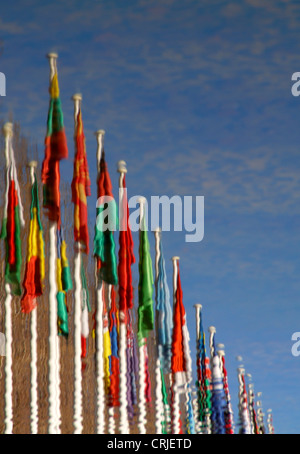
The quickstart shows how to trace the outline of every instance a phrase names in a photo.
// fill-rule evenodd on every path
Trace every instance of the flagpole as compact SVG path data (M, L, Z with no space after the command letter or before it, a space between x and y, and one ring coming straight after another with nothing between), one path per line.
M172 378L173 384L172 382L173 387L172 418L172 434L180 434L180 401L178 373L174 373ZM177 263L181 257L175 256L172 257L173 265L173 312L176 304L177 279L178 277L178 267Z
M199 400L201 400L202 396L201 397L202 387L201 382L202 378L201 369L201 360L200 343L201 339L200 324L202 305L198 303L194 305L195 310L196 314L196 342L197 340L196 346L197 358L196 356L197 374L198 387L197 412L197 424L196 429L197 433L202 433L202 422L200 416L200 410L199 406L200 406Z
M157 351L156 366L155 370L156 384L156 401L155 410L156 408L155 416L156 414L155 421L156 434L161 434L163 433L162 429L164 408L163 404L162 387L161 369L162 367L159 348L158 327L158 321L156 316L156 333ZM155 238L155 278L156 300L156 304L157 306L158 287L159 266L160 250L160 241L161 229L157 228L154 232Z
M6 296L4 305L5 309L5 430L4 434L12 434L13 428L13 404L12 400L13 392L12 357L12 326L11 313L12 295L10 285L9 283L5 283L5 288ZM6 168L7 172L11 161L9 154L9 144L13 134L13 123L5 123L3 130L5 141L5 148ZM6 189L6 194L8 191L8 186ZM7 185L10 183L7 180Z
M114 434L115 432L115 409L114 405L110 405L108 411L108 433L110 434ZM110 312L112 305L112 298L111 294L113 286L110 283L108 286L109 310Z
M38 404L37 381L37 307L34 307L31 313L31 370L31 434L38 434ZM37 161L30 161L29 164L31 185L33 186L35 182L35 169L37 166Z
M251 432L249 412L248 410L247 393L245 384L245 380L244 376L245 370L241 365L237 370L238 371L239 393L239 410L240 418L242 426L241 433L244 434L250 434Z
M104 282L98 278L97 267L97 258L95 258L96 293L97 304L96 317L96 373L97 395L97 434L104 434L104 428L105 424L104 417L105 400L104 379L103 343L103 306L104 302L103 298L104 286ZM100 164L103 146L103 137L106 131L102 130L99 130L95 133L97 141L97 169L99 175L100 169Z
M81 246L78 240L75 245L74 264L74 274L75 280L74 299L75 303L74 308L74 351L75 349L74 358L74 433L78 434L82 433L83 426L82 421L82 387L81 342L81 298L82 294L81 271ZM74 102L74 136L76 139L77 127L77 118L82 98L81 94L74 94L72 98ZM75 152L76 154L76 147Z
M234 432L233 418L233 414L230 395L229 390L227 372L225 366L225 354L224 345L219 343L218 348L218 355L219 355L222 374L223 384L226 399L227 415L225 416L225 420L226 426L225 426L227 435L228 434L233 434Z
M59 367L60 357L58 332L57 323L57 297L56 266L57 254L56 247L57 221L51 219L49 222L49 304L49 380L49 434L56 434L60 433L60 420L61 416L60 411L60 365ZM59 56L55 53L49 53L47 56L49 60L50 70L50 84L56 72L56 61Z
M146 384L145 378L146 370L145 366L146 354L146 338L144 338L140 341L139 350L139 415L138 426L140 434L146 434L146 421L147 423L146 414L146 400L145 396ZM140 232L144 225L142 224L145 214L145 204L146 200L143 196L138 199L138 203L140 204Z
M120 385L119 389L120 397L120 418L119 429L121 434L129 434L129 426L127 408L127 358L126 354L127 338L127 329L126 320L128 320L128 316L129 315L120 310L120 321L119 350L120 372ZM123 208L123 200L126 195L124 195L124 190L123 183L124 177L127 172L126 164L125 161L119 161L117 170L120 175L119 178L119 205ZM123 217L127 215L127 211L126 213L122 213Z

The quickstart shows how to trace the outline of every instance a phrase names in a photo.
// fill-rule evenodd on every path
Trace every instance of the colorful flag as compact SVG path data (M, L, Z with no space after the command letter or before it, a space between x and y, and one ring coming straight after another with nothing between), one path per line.
M73 178L71 186L72 192L72 201L74 204L74 241L83 244L83 250L87 255L89 252L88 215L87 210L87 196L91 196L89 173L86 153L85 140L83 128L81 109L80 108L77 115L75 139L75 146L76 150L74 162L74 169Z
M132 309L133 305L133 294L132 279L131 266L135 263L135 259L133 251L133 243L132 236L129 224L129 210L127 201L126 188L125 175L123 175L123 186L120 190L120 195L122 206L122 211L123 215L120 221L119 244L118 283L119 281L119 311L124 314L125 319L121 321L126 323L127 311L128 309Z
M60 183L59 161L68 157L68 150L63 120L63 116L59 94L59 89L57 72L56 70L50 84L50 104L48 113L47 128L47 134L45 140L45 157L42 166L43 200L43 205L46 209L49 220L57 222L59 227L61 221L60 214L60 191L59 187Z
M163 255L162 245L160 240L159 247L158 271L157 286L157 306L156 308L158 313L157 322L158 325L157 329L158 333L158 345L159 353L162 369L166 372L170 372L172 351L172 331L173 327L172 312L170 301L170 294L166 276L165 263Z
M70 271L69 264L66 253L67 246L65 241L63 237L63 233L61 227L57 229L57 289L58 329L58 333L63 336L67 337L69 333L68 324L68 311L66 298L67 292L73 288L71 275Z
M6 174L6 188L4 212L1 234L1 239L5 240L6 253L5 256L5 282L10 284L11 294L20 296L22 292L21 287L21 281L20 277L22 260L21 240L20 235L21 225L24 225L23 212L23 208L21 202L19 185L17 178L17 174L12 146L12 137L8 137L8 162Z
M145 222L145 217L143 216L142 218L140 234L139 257L139 284L138 288L139 292L138 323L138 341L140 345L144 339L148 337L148 334L154 327L153 292L153 282L152 261L151 259L149 242Z
M119 376L120 372L119 367L118 342L119 324L118 311L116 306L114 286L111 286L111 307L109 313L109 317L110 321L109 326L111 345L110 370L110 389L109 396L110 394L110 399L109 403L112 407L120 405L119 398Z
M97 258L97 266L99 279L109 284L114 285L118 285L117 262L115 252L115 244L112 226L116 226L117 216L117 207L112 192L112 187L110 177L105 159L105 154L102 150L100 164L100 171L98 177L97 184L98 188L97 193L98 200L96 213L97 217L97 221L95 226L94 247L94 254ZM109 215L105 216L106 210L107 210Z
M43 294L43 282L45 275L45 262L44 247L43 230L40 217L40 210L38 196L38 186L35 174L31 192L30 224L28 240L27 260L24 279L23 283L24 291L21 301L22 312L27 313L31 312L36 306L36 298Z
M206 354L205 333L203 327L202 315L201 314L199 324L199 337L197 343L198 354L197 361L197 380L196 384L198 389L198 418L200 422L201 426L201 431L205 433L211 429L210 419L211 411L211 386L210 382L211 378L211 373L209 363L210 363L209 359Z
M106 304L104 299L103 304L103 350L104 372L104 377L106 392L108 393L110 385L110 365L111 347L111 343L108 322L109 324L108 318L108 314Z

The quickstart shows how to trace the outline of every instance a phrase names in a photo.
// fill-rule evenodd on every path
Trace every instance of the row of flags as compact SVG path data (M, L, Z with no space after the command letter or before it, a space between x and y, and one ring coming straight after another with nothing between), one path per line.
M224 352L217 351L215 340L215 329L210 329L210 355L207 354L201 307L196 305L197 353L197 379L193 384L192 363L189 344L190 340L183 298L178 257L173 258L174 271L173 282L173 305L168 284L160 230L156 232L155 277L141 199L138 268L139 272L137 322L137 333L133 330L135 325L132 276L132 266L135 262L133 238L130 229L125 176L127 171L125 163L120 161L118 170L120 174L119 184L122 212L119 220L101 137L102 132L97 135L98 145L97 205L93 247L93 252L99 296L94 314L93 336L102 336L102 357L100 377L110 409L120 408L123 418L133 420L138 407L140 433L146 433L149 415L155 387L156 433L211 433L234 434L234 424ZM21 297L22 312L28 314L37 309L37 298L43 294L45 275L44 233L41 221L37 178L35 173L31 190L30 222L27 246L27 258L22 290L21 279L21 248L20 231L24 220L11 141L12 131L6 131L7 185L1 237L5 240L6 252L5 283L9 284L12 294ZM57 335L69 336L68 305L68 294L73 288L60 210L60 161L69 157L60 98L56 62L57 56L50 54L50 98L45 145L45 156L42 166L43 206L50 223L55 226L56 239L55 264L57 311ZM77 94L75 105L74 123L74 142L75 150L73 180L71 185L74 208L74 240L76 253L88 256L90 250L88 228L87 197L91 195L89 174L80 99ZM81 260L79 280L80 284L81 354L83 374L89 334L89 314L91 310L88 283L83 260ZM250 399L251 409L248 404L243 375L239 375L240 391L240 417L243 433L258 433L253 394ZM153 389L153 374L150 369L149 346L148 338L151 332L155 333L157 381ZM106 213L109 208L110 215L114 212L114 225L120 223L119 236L119 252L117 261L114 231L102 228L107 221ZM76 418L80 432L80 405ZM96 313L100 310L102 315L99 326ZM124 357L120 358L121 346Z

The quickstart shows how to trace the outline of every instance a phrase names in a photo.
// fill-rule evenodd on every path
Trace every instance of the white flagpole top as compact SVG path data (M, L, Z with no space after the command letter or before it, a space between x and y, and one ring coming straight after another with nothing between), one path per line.
M74 101L81 101L82 99L82 95L79 93L77 93L73 95L72 98Z
M3 127L3 132L6 138L7 137L12 136L13 134L13 123L10 122L6 122Z
M148 201L147 200L144 196L140 196L142 197L139 197L137 201L138 201L139 204L144 204Z
M198 307L201 311L202 307L202 304L196 303L198 304L194 304L194 306L197 310Z
M31 167L36 168L38 164L37 161L33 160L31 161L29 161L28 166Z
M105 130L101 129L100 129L96 131L95 134L97 137L105 134Z
M210 326L208 329L209 332L212 333L216 333L216 328L214 326Z
M155 234L157 233L161 233L161 231L162 231L160 227L157 227L153 230Z
M56 59L58 58L58 54L54 52L51 52L47 54L47 58L52 59L50 58L54 59L52 58Z
M121 159L118 163L118 166L117 171L120 173L127 173L126 162L122 160Z
M178 256L173 256L172 259L174 261L176 261L180 259L180 257Z

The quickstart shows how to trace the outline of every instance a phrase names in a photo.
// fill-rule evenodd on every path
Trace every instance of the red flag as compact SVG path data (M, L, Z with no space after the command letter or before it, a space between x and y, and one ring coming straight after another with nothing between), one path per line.
M173 373L180 372L186 372L186 364L184 352L183 333L183 327L185 324L185 310L183 304L183 297L179 269L179 264L178 267L177 284L176 295L176 299L173 316L173 331L172 350L171 369Z
M76 149L73 178L71 186L72 190L72 201L74 204L74 238L75 242L80 242L83 246L83 252L89 253L88 215L87 210L87 196L91 195L90 187L91 183L90 183L87 159L86 152L81 110L79 109L77 117L76 135L75 139Z
M129 225L129 210L127 201L125 175L123 176L123 199L122 212L123 214L122 225L120 225L119 240L119 261L118 268L119 290L119 310L124 313L126 318L127 309L131 309L133 306L133 294L132 281L131 266L135 261L133 250L133 243L131 231Z

